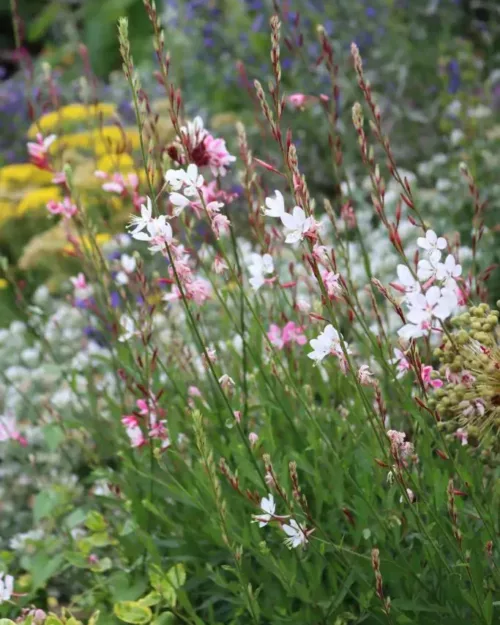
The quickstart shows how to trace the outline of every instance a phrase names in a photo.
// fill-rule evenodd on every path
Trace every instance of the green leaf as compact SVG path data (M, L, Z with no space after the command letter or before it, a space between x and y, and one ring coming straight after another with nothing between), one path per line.
M31 42L41 39L55 22L60 12L60 7L58 2L52 2L44 7L40 12L36 18L32 20L28 27L27 36L28 40Z
M116 617L122 621L134 625L143 625L149 622L152 617L152 613L149 607L142 605L138 602L132 601L122 601L114 605L113 611Z
M35 525L42 519L50 516L54 512L54 508L60 503L61 499L59 495L53 491L50 490L46 491L42 491L36 495L33 508L33 514Z
M185 584L186 580L186 574L184 565L182 563L178 563L167 572L167 578L170 583L176 590L180 588Z
M160 602L162 598L160 593L155 590L151 592L147 595L139 600L139 604L150 607L156 605Z
M15 625L17 624L13 621L9 619L5 618L1 618L0 621L0 625Z
M106 522L103 516L99 512L95 511L91 511L87 516L85 524L88 529L93 532L102 532L106 530L107 526Z
M175 618L174 614L171 612L163 612L162 614L158 615L158 616L152 623L152 625L174 625L176 621Z
M45 621L45 625L62 625L62 623L57 616L53 614L49 614L46 619Z
M65 436L64 432L60 426L56 423L52 423L47 425L43 427L43 432L44 438L50 451L55 451L59 447L60 443L64 440Z
M112 562L110 558L109 557L105 557L101 559L99 559L97 563L91 565L90 570L93 572L98 573L102 573L111 569L112 567Z
M86 556L80 552L64 552L64 556L67 562L68 562L73 566L77 568L81 568L85 569L89 568L89 564L87 556Z

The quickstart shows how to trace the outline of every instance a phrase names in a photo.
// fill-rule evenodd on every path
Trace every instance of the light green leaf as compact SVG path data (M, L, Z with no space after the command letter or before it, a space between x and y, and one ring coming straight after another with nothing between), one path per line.
M152 617L152 613L149 607L142 605L138 602L134 601L122 601L114 605L113 611L116 617L122 621L134 625L144 625L150 621Z

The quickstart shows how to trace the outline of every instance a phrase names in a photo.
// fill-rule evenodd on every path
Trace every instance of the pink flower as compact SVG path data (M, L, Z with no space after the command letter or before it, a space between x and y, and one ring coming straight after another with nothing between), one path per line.
M222 235L226 235L230 232L230 228L231 224L229 219L224 215L219 213L215 215L216 216L212 219L211 226L218 240Z
M140 427L131 427L126 429L126 433L129 438L131 447L136 448L143 446L147 444L147 442L142 431Z
M284 346L284 341L281 335L281 329L275 324L271 324L269 331L267 332L267 336L272 345L273 345L279 349L282 349Z
M255 446L256 443L259 437L257 436L259 435L254 432L250 432L248 436L250 444L252 447Z
M303 332L303 326L297 326L294 322L290 321L284 326L282 334L283 340L285 344L293 342L301 346L305 345L307 343L307 339Z
M53 200L49 201L46 206L50 213L55 214L59 214L68 219L74 216L78 211L78 209L76 205L72 203L71 198L65 197L62 202L57 202Z
M411 369L411 364L407 359L403 351L399 349L395 348L394 351L394 358L390 360L390 364L396 364L398 370L397 379L399 379L405 375L405 373Z
M358 371L358 379L361 384L367 386L374 386L375 382L373 374L370 370L368 365L364 364L366 365L362 365Z
M428 365L422 365L421 372L422 379L425 384L434 388L442 388L443 384L442 380L433 378L431 377L434 370L433 370L432 366Z
M229 269L229 267L224 259L224 258L219 255L217 255L214 260L213 263L213 269L217 275L219 275L223 273Z
M336 299L342 296L342 286L340 282L340 274L329 271L323 271L322 278L324 283L327 290L328 296L331 300Z
M214 176L225 176L227 169L231 163L235 161L236 157L230 154L227 150L225 140L220 138L215 138L209 134L205 137L203 145L206 151L209 166Z
M296 93L289 95L286 99L289 104L290 104L295 108L300 108L304 106L307 101L307 96L301 93Z
M47 156L50 145L55 141L57 135L53 134L48 136L44 139L42 134L38 133L36 136L36 142L28 142L27 147L31 163L41 169L50 169Z
M307 343L307 338L303 333L303 329L301 326L297 326L294 322L290 321L281 329L275 324L271 324L270 328L267 335L272 345L281 350L287 345L291 343L296 343L302 346Z
M134 415L125 415L121 420L122 424L127 428L134 428L139 426L138 420L136 416Z
M189 386L188 391L188 395L191 397L202 397L202 394L198 387L191 385L193 386Z
M462 446L464 446L468 445L468 435L467 431L461 428L460 428L455 431L454 436L460 441Z
M11 440L17 441L19 443L23 446L27 446L27 442L25 438L21 435L17 428L16 417L0 415L0 442Z
M80 272L76 277L71 277L70 280L73 285L75 289L86 289L87 287L86 278L84 274Z

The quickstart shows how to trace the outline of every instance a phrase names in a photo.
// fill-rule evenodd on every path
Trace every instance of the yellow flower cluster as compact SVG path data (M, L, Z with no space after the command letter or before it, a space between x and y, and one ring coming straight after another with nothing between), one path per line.
M101 103L93 105L87 105L78 103L74 103L66 106L62 107L56 111L47 113L41 116L36 122L32 124L28 132L28 138L34 138L38 132L45 134L59 131L65 125L72 123L88 123L89 119L96 118L105 120L111 118L116 112L116 105L112 103Z

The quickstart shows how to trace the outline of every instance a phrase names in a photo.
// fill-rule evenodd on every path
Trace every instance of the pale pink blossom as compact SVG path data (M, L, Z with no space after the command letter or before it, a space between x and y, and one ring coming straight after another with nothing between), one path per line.
M367 386L371 386L375 385L376 381L375 382L374 376L369 367L369 365L364 364L359 368L358 373L358 379L361 384Z
M41 133L37 133L35 142L28 142L27 145L28 153L30 157L30 161L36 166L41 169L51 169L48 160L48 156L49 148L56 139L56 135L52 134L44 138Z
M218 214L212 219L211 223L212 229L215 234L218 240L221 236L229 234L231 225L231 223L227 216L222 214Z
M251 447L254 447L258 440L258 434L254 432L250 432L248 436Z
M454 435L460 442L462 446L467 446L468 444L468 435L467 431L461 428L459 428L455 431Z
M21 435L18 429L16 420L14 416L0 415L0 442L11 440L15 441L19 443L23 446L27 446L27 442L25 438Z
M342 286L340 280L340 274L336 273L332 271L324 271L322 274L322 278L327 291L328 297L331 299L337 299L341 297L343 292Z
M223 257L219 255L217 255L214 260L213 263L213 268L214 272L218 275L222 274L229 269L229 267Z
M402 350L396 348L393 350L394 354L394 358L390 360L390 364L395 364L398 370L397 379L399 379L405 375L405 373L411 369L411 365L407 358Z

